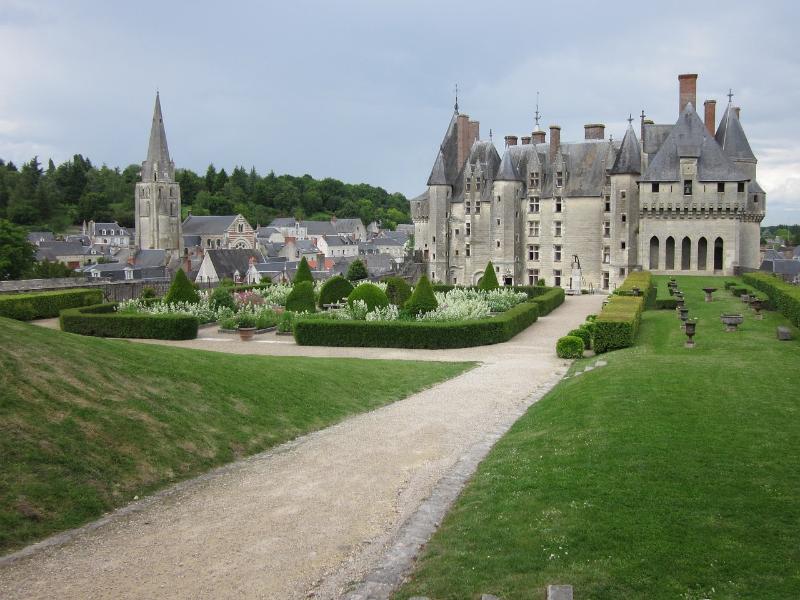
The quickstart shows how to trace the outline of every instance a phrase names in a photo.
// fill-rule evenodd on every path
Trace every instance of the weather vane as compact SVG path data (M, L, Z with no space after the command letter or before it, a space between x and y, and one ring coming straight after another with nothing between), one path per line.
M536 94L536 104L535 119L536 129L538 132L539 128L540 117L539 108L539 91L537 91Z
M458 85L456 82L455 87L455 103L454 108L457 113L459 109L458 102Z
M729 99L729 103L732 103L732 99L734 95L732 91L732 88L729 88L729 92L727 95Z
M627 120L629 124L629 127L632 124L633 120L632 113L629 113L629 118Z

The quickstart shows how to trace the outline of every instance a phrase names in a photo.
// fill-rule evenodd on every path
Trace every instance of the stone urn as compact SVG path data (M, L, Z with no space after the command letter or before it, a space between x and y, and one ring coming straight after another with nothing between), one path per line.
M676 298L676 309L679 310L684 307L685 303L684 297L680 296Z
M750 302L750 307L754 310L755 314L755 320L763 320L763 315L760 311L763 309L763 305L764 301L762 299L752 296Z
M682 307L678 310L679 316L679 318L682 322L681 327L683 329L688 319L688 315L689 309L686 307Z
M733 332L737 331L739 325L743 323L743 316L740 314L722 314L720 317L722 322L725 326L725 332Z
M685 343L685 348L693 348L695 345L693 338L696 332L697 319L688 319L684 324L684 330L686 335L688 339Z
M713 300L712 294L718 289L716 288L706 287L708 288L702 288L705 293L705 302L712 302Z
M633 286L632 289L633 296L640 296L641 292L640 288Z
M239 334L241 341L250 341L254 338L256 327L239 327L237 330Z

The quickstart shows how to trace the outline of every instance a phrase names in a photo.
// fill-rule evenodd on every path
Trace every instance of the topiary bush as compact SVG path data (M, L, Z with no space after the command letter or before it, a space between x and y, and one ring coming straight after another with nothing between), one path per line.
M234 311L236 310L236 306L230 288L220 286L213 291L209 298L209 302L213 308L217 309L222 308L229 308Z
M382 308L388 306L389 302L387 295L379 288L373 284L367 283L358 286L351 292L347 299L348 304L352 305L357 300L361 300L365 302L369 312L377 308Z
M401 277L387 277L382 280L387 284L386 293L390 303L399 307L403 307L412 294L411 286Z
M438 307L438 302L435 297L429 281L427 277L423 275L419 280L411 296L403 308L411 314L415 315L432 311Z
M579 337L568 335L558 339L556 346L556 353L559 358L571 359L580 358L583 356L584 347L583 340Z
M495 274L495 270L491 261L489 261L486 268L483 276L478 284L478 288L487 291L499 288L499 284Z
M304 312L315 313L316 307L313 282L308 281L303 281L294 285L287 298L286 305L286 310L297 313Z
M303 282L313 282L313 277L309 266L305 256L303 256L294 275L293 282L295 284Z
M176 272L171 285L167 293L164 298L164 303L174 303L179 302L198 303L200 299L198 292L189 280L184 271L180 269Z
M349 265L347 273L347 279L353 282L362 280L368 278L368 272L365 264L361 260L357 259Z
M337 275L327 280L321 288L318 304L322 307L327 304L338 303L346 299L354 289L353 285L344 277Z
M588 329L581 326L568 332L566 337L577 337L582 340L584 349L590 349L591 345L591 335Z

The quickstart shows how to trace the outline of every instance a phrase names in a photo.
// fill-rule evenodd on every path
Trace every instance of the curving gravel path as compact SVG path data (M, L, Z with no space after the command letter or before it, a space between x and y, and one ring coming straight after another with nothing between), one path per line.
M0 596L4 598L309 598L386 598L409 561L495 440L534 402L559 380L570 363L554 357L555 340L601 307L603 296L568 297L564 305L507 343L486 347L442 351L297 347L290 339L271 336L272 342L215 341L203 338L231 339L206 329L198 340L166 344L240 353L482 361L478 368L418 394L221 469L118 511L103 521L0 559Z

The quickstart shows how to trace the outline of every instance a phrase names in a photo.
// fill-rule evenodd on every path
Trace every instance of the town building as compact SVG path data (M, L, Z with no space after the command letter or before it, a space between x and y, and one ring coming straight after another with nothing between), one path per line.
M219 216L198 216L189 214L182 224L182 231L184 248L201 250L212 249L240 249L251 250L256 248L256 232L242 214Z
M105 246L113 248L121 248L130 246L133 241L131 233L127 228L120 226L117 222L101 223L90 220L88 223L84 222L82 229L82 235L87 236L93 245L100 246Z
M502 159L491 141L479 140L479 124L455 109L423 194L411 200L415 252L432 280L469 285L478 283L488 262L492 262L503 285L534 284L543 278L550 285L567 285L575 258L581 264L582 286L609 290L617 286L631 270L648 269L657 273L703 272L725 274L759 267L759 224L764 216L766 197L756 178L756 161L739 120L739 109L730 101L717 128L714 100L704 102L704 120L696 113L696 75L679 75L679 116L675 124L655 124L642 113L638 136L631 120L622 140L606 139L604 124L586 124L583 141L562 143L560 126L550 125L549 136L540 129L537 106L535 130L528 136L506 136Z

